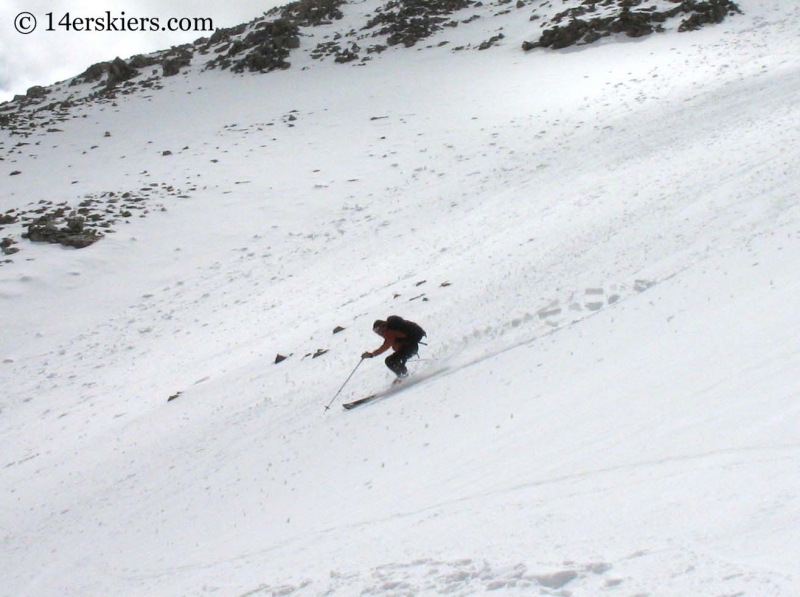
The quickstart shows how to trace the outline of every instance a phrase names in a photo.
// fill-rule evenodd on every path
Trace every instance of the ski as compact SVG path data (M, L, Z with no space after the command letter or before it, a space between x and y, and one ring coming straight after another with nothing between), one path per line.
M373 400L379 396L379 394L374 394L348 403L343 403L343 408L349 410L358 406L366 403Z
M414 386L440 374L448 370L447 366L425 372L424 374L395 379L389 387L360 399L343 404L344 409L349 410L376 400L386 398L402 392Z
M343 407L348 410L364 404L379 398L386 397L399 391L405 387L402 382L408 378L403 378L394 380L390 387L385 390L372 394L368 396L348 403L344 403Z

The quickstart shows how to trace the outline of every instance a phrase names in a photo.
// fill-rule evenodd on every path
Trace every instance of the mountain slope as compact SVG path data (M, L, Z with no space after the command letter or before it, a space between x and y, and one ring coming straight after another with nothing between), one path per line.
M788 547L797 541L798 485L797 407L796 262L800 240L797 199L798 11L789 2L741 3L743 15L690 35L671 32L630 43L618 37L579 50L520 52L530 29L504 22L505 38L489 52L452 52L447 46L385 52L362 68L309 60L262 77L196 69L162 81L162 89L76 105L57 133L35 132L3 160L2 212L44 199L76 207L92 195L115 209L115 231L85 250L27 244L0 271L2 387L2 505L3 595L406 594L795 594L800 584ZM423 323L431 342L412 366L418 382L392 397L350 412L324 409L366 350L378 346L370 322L395 312ZM376 359L362 364L338 401L365 395L389 384L389 374ZM118 217L125 192L142 208Z

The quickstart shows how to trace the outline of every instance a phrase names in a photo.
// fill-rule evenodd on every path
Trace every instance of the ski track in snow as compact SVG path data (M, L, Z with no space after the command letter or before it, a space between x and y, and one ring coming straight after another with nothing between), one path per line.
M595 590L614 586L619 580L606 576L611 567L603 562L580 565L570 562L539 572L530 572L524 564L496 567L485 561L475 561L468 559L445 561L422 559L406 563L389 564L377 567L366 575L332 572L330 584L326 587L316 586L309 580L296 585L264 586L244 593L240 597L264 595L289 595L310 593L335 595L343 592L356 590L360 595L408 595L433 594L454 595L477 594L495 591L519 591L528 594L550 595L578 578L591 580Z

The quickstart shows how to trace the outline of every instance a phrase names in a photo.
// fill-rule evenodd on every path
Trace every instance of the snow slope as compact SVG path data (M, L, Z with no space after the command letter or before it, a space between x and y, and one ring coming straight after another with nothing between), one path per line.
M0 595L468 595L798 595L800 582L793 546L800 543L800 380L798 292L800 131L800 10L790 1L739 2L745 14L692 34L669 33L558 52L518 50L531 31L508 20L502 44L488 52L454 52L446 47L388 52L362 68L299 60L290 70L259 76L194 71L166 81L159 92L121 97L112 104L87 104L56 133L32 135L24 147L1 131L7 158L0 165L0 213L47 198L76 205L87 195L156 187L152 210L82 251L27 244L0 271L0 436ZM395 312L421 323L430 336L407 390L354 411L324 410L365 351L379 346L370 323ZM362 363L338 403L388 386L390 375L378 359Z

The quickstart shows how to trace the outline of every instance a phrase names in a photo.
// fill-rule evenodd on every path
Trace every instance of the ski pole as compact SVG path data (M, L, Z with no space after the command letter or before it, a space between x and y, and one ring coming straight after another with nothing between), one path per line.
M353 376L363 361L363 358L362 358L348 377L343 384L339 390L330 402L325 408L326 411L330 409L330 407L333 403L338 397L344 388Z

